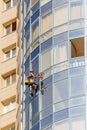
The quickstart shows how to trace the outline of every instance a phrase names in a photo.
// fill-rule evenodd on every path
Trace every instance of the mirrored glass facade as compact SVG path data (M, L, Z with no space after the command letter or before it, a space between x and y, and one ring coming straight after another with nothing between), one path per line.
M22 87L23 85L22 92L22 111L23 119L22 117L23 130L86 130L87 124L87 96L86 83L87 75L86 77L87 67L87 0L24 0L22 10L22 18L23 22L22 27L22 79ZM29 88L24 84L24 80L29 73L30 70L33 70L36 75L42 72L44 73L43 80L44 94L42 95L40 91L34 94L33 98L30 97L29 92ZM39 80L36 81L40 84Z

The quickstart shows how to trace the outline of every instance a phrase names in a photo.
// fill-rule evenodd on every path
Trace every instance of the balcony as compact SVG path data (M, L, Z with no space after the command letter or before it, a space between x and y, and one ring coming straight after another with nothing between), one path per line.
M0 129L9 125L10 124L14 123L16 120L16 115L15 117L16 113L16 109L13 110L7 113L0 115Z
M7 60L2 62L0 68L0 74L2 75L10 71L15 69L17 64L16 63L16 56L13 57Z
M2 16L1 19L0 19L2 24L8 21L12 21L10 20L17 18L17 6L15 6L7 10L5 10L2 12Z
M7 35L5 35L1 38L1 42L0 47L2 49L8 46L12 45L12 43L17 43L18 40L17 31L15 31Z
M2 101L9 98L14 96L15 94L16 96L16 85L18 84L15 83L7 87L3 88L0 89L0 101Z

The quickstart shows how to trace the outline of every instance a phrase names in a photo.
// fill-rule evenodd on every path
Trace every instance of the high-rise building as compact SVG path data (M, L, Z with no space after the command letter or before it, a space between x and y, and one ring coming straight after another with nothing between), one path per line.
M20 72L21 74L20 67L20 58L21 60L20 53L20 43L21 37L20 32L21 34L20 27L20 15L21 5L21 1L15 0L0 0L0 130L20 130L20 87L18 86L21 86L20 77Z
M87 70L87 14L87 0L25 0L22 4L22 21L23 19L22 28L22 86L23 84L22 91L22 119L23 124L22 126L23 130L86 130L87 128ZM34 92L34 97L31 96L29 86L24 85L24 80L29 74L29 70L33 70L35 75L37 75L43 71L43 80L44 94L41 93L39 88L38 92ZM38 79L37 81L40 87L40 82Z

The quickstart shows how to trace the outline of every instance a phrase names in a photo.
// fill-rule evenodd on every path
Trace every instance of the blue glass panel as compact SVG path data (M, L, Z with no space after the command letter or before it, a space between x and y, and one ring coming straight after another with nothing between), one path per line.
M41 51L45 50L50 47L52 46L52 38L49 39L41 44Z
M52 85L52 75L50 76L44 80L43 81L43 87L47 87L49 84Z
M32 63L32 70L33 70L35 75L37 75L39 70L39 58L37 57Z
M29 67L30 59L30 55L26 60L24 64L25 65L25 69Z
M28 76L29 72L29 67L27 68L25 68L25 76Z
M35 125L31 130L39 130L39 123Z
M64 79L66 80L62 80L60 81L55 83L54 86L54 102L57 102L62 101L68 99L69 95L69 90L68 83L68 79Z
M46 13L44 12L48 12L47 11L52 9L52 1L49 2L43 6L41 8L41 14Z
M64 4L69 0L53 0L53 7L59 6Z
M34 14L38 9L39 11L39 1L32 7L31 11L32 9L32 14Z
M68 70L64 70L64 71L57 73L54 74L54 82L64 79L68 77Z
M60 121L65 119L68 118L69 114L69 113L68 109L63 109L65 110L62 110L58 112L54 113L54 121Z
M58 42L62 42L68 39L68 32L63 32L65 33L62 33L53 37L55 38L53 39L54 41L54 45L60 43Z
M29 19L25 27L25 36L28 31L29 33L30 23L30 19Z
M42 95L41 102L42 102L41 105L42 105L41 109L43 110L49 106L52 105L52 97L53 99L52 94L52 85L50 85L44 89L44 94Z
M29 74L29 70L30 66L29 67L30 61L30 55L26 60L24 64L25 68L25 75L27 76Z
M72 77L71 80L71 96L82 95L80 94L85 94L86 90L84 89L86 89L85 82L85 77L84 76L80 76L78 77Z
M39 54L39 47L37 47L31 54L31 59L32 59L37 55Z
M39 101L38 96L34 98L34 107L33 112L36 113L40 110L39 109L38 105Z
M70 116L73 117L83 115L84 115L86 111L85 107L86 109L85 105L81 105L83 106L79 106L71 108L70 109Z
M36 20L39 16L39 10L34 14L33 15L31 18L31 23L33 23L35 19Z
M33 118L32 123L35 124L38 122L39 122L39 113L35 115L33 115Z
M71 98L69 103L70 105L68 106L73 107L84 105L86 104L86 100L85 96L78 96L80 97Z
M48 107L42 111L41 112L41 119L43 119L47 117L53 113L53 106L50 106Z
M29 95L29 87L26 87L25 94L26 97L30 96Z
M27 122L29 119L29 105L25 107L25 121Z
M28 7L30 4L30 0L25 0L27 8L28 8Z
M82 37L84 34L84 29L77 29L79 30L74 30L69 32L69 38L71 39L77 37L75 38L79 37Z
M53 122L53 115L51 115L41 121L41 128L45 127Z
M32 70L33 70L35 75L37 75L39 72L39 57L35 58L32 62ZM39 79L35 79L36 82L39 82Z
M70 74L71 76L76 75L86 74L85 73L85 67L78 67L74 68L74 67L70 69Z

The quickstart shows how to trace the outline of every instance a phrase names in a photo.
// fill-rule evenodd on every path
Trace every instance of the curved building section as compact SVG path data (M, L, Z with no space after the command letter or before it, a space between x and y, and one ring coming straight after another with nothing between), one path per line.
M23 107L22 111L23 117L23 129L26 130L78 130L76 129L82 130L86 130L86 72L86 63L87 65L86 58L87 53L86 50L86 40L86 17L87 19L86 12L86 7L87 3L86 0L29 0L23 1L23 6L22 10L23 16L22 40L22 49L23 55L22 70L22 81L23 86L22 90L23 94L23 101L22 103ZM40 91L34 94L33 98L30 97L29 87L24 85L24 80L29 73L30 70L33 70L36 75L42 72L44 73L43 78L44 94L42 95ZM40 84L40 80L36 81Z

